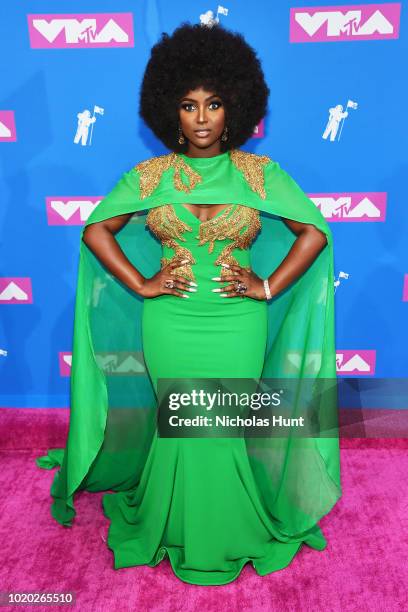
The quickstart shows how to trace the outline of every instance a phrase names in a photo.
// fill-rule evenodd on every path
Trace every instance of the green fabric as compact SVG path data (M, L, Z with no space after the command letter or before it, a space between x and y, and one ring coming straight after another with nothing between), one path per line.
M55 449L37 460L37 466L49 468L59 464L51 489L53 518L69 527L75 515L74 495L78 490L116 492L103 495L103 509L111 521L107 543L115 554L115 568L142 564L157 565L167 551L175 573L183 580L197 584L223 584L234 579L248 560L261 575L286 567L303 542L320 551L327 544L317 524L341 496L338 435L332 424L338 410L335 392L324 395L317 414L322 430L327 422L331 435L310 438L182 439L158 438L156 431L156 385L158 377L249 377L335 380L333 239L329 226L319 210L278 162L271 160L264 166L265 200L252 190L242 172L232 163L228 152L209 158L195 159L180 155L203 179L187 194L174 188L172 167L166 170L150 196L141 198L138 169L127 171L89 217L85 225L134 211L133 219L115 235L125 254L146 278L160 269L160 256L170 257L174 251L162 246L144 224L150 208L171 203L179 218L197 230L199 222L182 204L241 204L260 210L263 229L249 249L232 252L243 265L249 264L264 279L281 263L296 238L280 217L314 225L327 235L327 244L308 270L270 303L246 298L223 298L208 292L217 284L208 279L220 270L213 263L224 241L209 255L207 246L196 246L194 232L188 236L188 247L196 250L195 273L200 276L199 291L188 300L166 295L143 300L112 276L81 240L75 312L71 382L71 417L66 449ZM247 353L236 349L237 337Z

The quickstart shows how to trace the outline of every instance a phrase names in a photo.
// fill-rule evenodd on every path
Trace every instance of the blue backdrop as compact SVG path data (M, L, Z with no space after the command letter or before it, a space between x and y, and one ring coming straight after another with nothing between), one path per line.
M336 327L339 376L406 377L408 358L407 325L408 295L406 172L407 126L402 117L407 97L406 67L407 47L405 3L342 5L333 2L317 3L318 11L309 2L222 0L222 6L205 1L129 0L33 1L19 3L3 0L0 9L0 54L2 61L0 116L0 182L2 241L0 280L0 405L8 407L67 407L69 403L69 369L81 224L98 201L111 189L122 173L143 159L168 152L138 117L139 86L151 48L163 30L170 33L183 21L197 22L215 15L225 27L241 32L259 54L271 92L268 114L243 149L275 158L320 208L332 227L335 247Z

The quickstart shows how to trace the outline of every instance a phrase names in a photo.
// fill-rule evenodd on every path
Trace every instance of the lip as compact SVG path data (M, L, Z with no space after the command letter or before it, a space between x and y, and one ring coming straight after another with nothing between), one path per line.
M204 130L194 130L195 133L197 137L202 138L206 137L210 134L211 130L207 129L202 129Z

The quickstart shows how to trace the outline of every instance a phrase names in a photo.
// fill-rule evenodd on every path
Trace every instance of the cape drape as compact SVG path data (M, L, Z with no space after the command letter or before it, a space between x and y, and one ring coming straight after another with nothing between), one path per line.
M145 225L146 214L151 208L167 204L242 204L259 210L262 229L250 248L252 268L262 279L268 277L286 256L296 238L281 218L314 225L326 235L327 243L310 267L285 290L268 303L268 339L262 378L321 379L336 379L335 345L333 240L330 228L320 211L289 174L270 158L237 150L245 163L234 164L229 152L215 157L214 163L196 168L186 155L171 153L144 161L124 174L112 190L93 211L81 232L74 323L71 382L70 425L65 449L53 449L36 460L38 466L47 469L58 467L51 488L51 514L61 525L70 526L75 515L74 494L79 491L123 491L138 485L156 424L157 401L143 358L141 335L142 298L127 288L104 267L82 240L83 230L90 224L121 214L134 213L130 220L115 236L127 257L146 278L160 270L161 245ZM270 437L246 439L248 455L259 492L267 509L284 536L299 537L314 526L333 506L341 496L336 386L317 401L317 416L322 433L313 437Z

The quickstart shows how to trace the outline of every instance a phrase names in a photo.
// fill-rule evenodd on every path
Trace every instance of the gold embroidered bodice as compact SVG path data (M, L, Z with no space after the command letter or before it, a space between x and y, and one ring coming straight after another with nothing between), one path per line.
M231 252L235 249L248 249L261 227L258 210L242 205L229 205L218 215L203 222L199 222L198 233L194 237L199 247L208 243L208 254L213 252L216 241L225 241L226 243L214 261L214 265L221 266L221 263L240 264ZM185 232L193 232L193 228L178 216L174 206L169 204L160 206L150 209L146 217L146 225L157 237L163 245L174 250L174 254L172 258L161 257L161 267L170 262L187 259L187 263L174 268L173 275L182 275L194 281L195 277L192 266L197 262L193 254L192 249L179 243L187 241ZM222 266L220 272L221 279L228 274L227 270Z
M146 217L146 225L157 237L164 247L174 249L173 257L162 257L161 262L162 267L170 261L188 259L187 263L176 268L172 273L176 275L180 274L195 281L193 266L197 262L192 251L195 244L201 246L208 243L208 253L212 253L218 241L225 241L220 252L213 262L217 267L223 262L233 264L239 263L232 253L236 249L247 250L261 228L259 210L240 204L230 204L218 215L199 224L198 233L194 238L197 242L193 243L185 239L194 229L177 214L175 208L182 205L164 204L150 209ZM158 186L164 172L173 168L172 180L175 190L190 193L202 179L201 175L175 152L141 161L135 168L139 174L140 199L150 196ZM255 154L232 148L229 152L230 160L242 174L249 187L262 199L267 198L264 183L264 166L272 160L268 156ZM222 266L219 272L222 279L229 272ZM187 177L189 184L183 182L181 171Z

